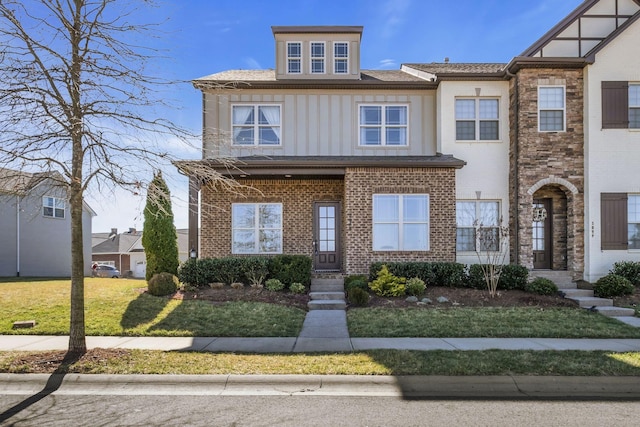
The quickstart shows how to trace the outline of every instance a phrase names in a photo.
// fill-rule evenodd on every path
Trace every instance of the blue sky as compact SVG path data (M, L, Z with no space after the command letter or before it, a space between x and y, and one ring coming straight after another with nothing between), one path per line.
M507 62L522 52L580 4L580 0L341 0L161 0L160 7L149 12L149 19L154 22L164 20L161 37L152 42L163 50L162 72L167 77L186 81L206 75L230 69L274 68L274 41L271 29L272 25L360 25L364 27L361 50L361 68L366 69L398 69L402 63L421 62L442 62L446 56L453 62ZM142 228L141 210L144 206L144 199L117 192L116 198L105 201L90 198L89 202L98 214L93 223L93 232L108 231L112 226L122 230L132 227ZM189 84L177 86L173 97L177 109L167 112L175 122L196 132L201 127L201 94ZM173 207L177 228L187 228L186 180L171 175L167 180L174 196ZM192 157L198 153L191 152L184 155Z

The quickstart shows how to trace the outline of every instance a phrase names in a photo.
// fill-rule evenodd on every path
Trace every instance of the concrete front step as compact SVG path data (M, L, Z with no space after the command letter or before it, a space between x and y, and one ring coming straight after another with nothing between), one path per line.
M599 313L609 317L619 317L634 316L635 312L633 309L613 306L595 306L595 310Z
M344 292L311 292L310 291L309 296L312 300L344 300L345 296Z
M563 288L565 289L559 289L559 291L564 293L565 298L569 298L572 299L576 297L591 297L595 296L593 290L583 289L569 289Z
M344 285L342 284L312 284L310 287L310 291L311 293L320 292L344 292Z
M577 284L573 280L572 273L567 271L561 270L534 270L529 273L530 280L539 277L548 279L552 281L561 289L573 289L577 288Z
M344 279L342 278L314 278L312 277L311 281L311 285L327 285L344 286Z
M599 307L604 306L609 306L609 307L613 306L613 300L609 299L594 297L574 297L569 299L575 300L580 305L578 306L585 308L589 308L595 306Z
M312 300L308 302L308 306L309 310L346 310L346 302L343 300Z

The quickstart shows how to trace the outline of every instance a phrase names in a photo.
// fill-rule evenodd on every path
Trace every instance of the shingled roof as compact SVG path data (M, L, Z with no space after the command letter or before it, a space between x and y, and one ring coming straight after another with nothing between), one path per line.
M402 65L414 69L436 75L447 74L495 74L503 72L507 64L503 63L408 63Z

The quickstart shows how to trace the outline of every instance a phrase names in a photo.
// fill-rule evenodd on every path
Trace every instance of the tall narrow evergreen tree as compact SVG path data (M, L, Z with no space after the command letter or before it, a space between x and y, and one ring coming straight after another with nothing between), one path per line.
M145 250L147 263L146 270L146 280L150 279L154 274L166 272L176 275L179 262L177 242L177 237L172 210L169 189L160 172L158 172L150 183L144 213L144 222L142 243Z

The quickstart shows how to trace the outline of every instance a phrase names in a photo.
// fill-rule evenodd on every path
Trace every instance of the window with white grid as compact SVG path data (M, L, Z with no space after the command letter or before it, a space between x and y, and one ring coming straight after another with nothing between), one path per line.
M565 88L562 86L542 86L538 88L538 97L539 131L544 132L561 132L565 130Z

